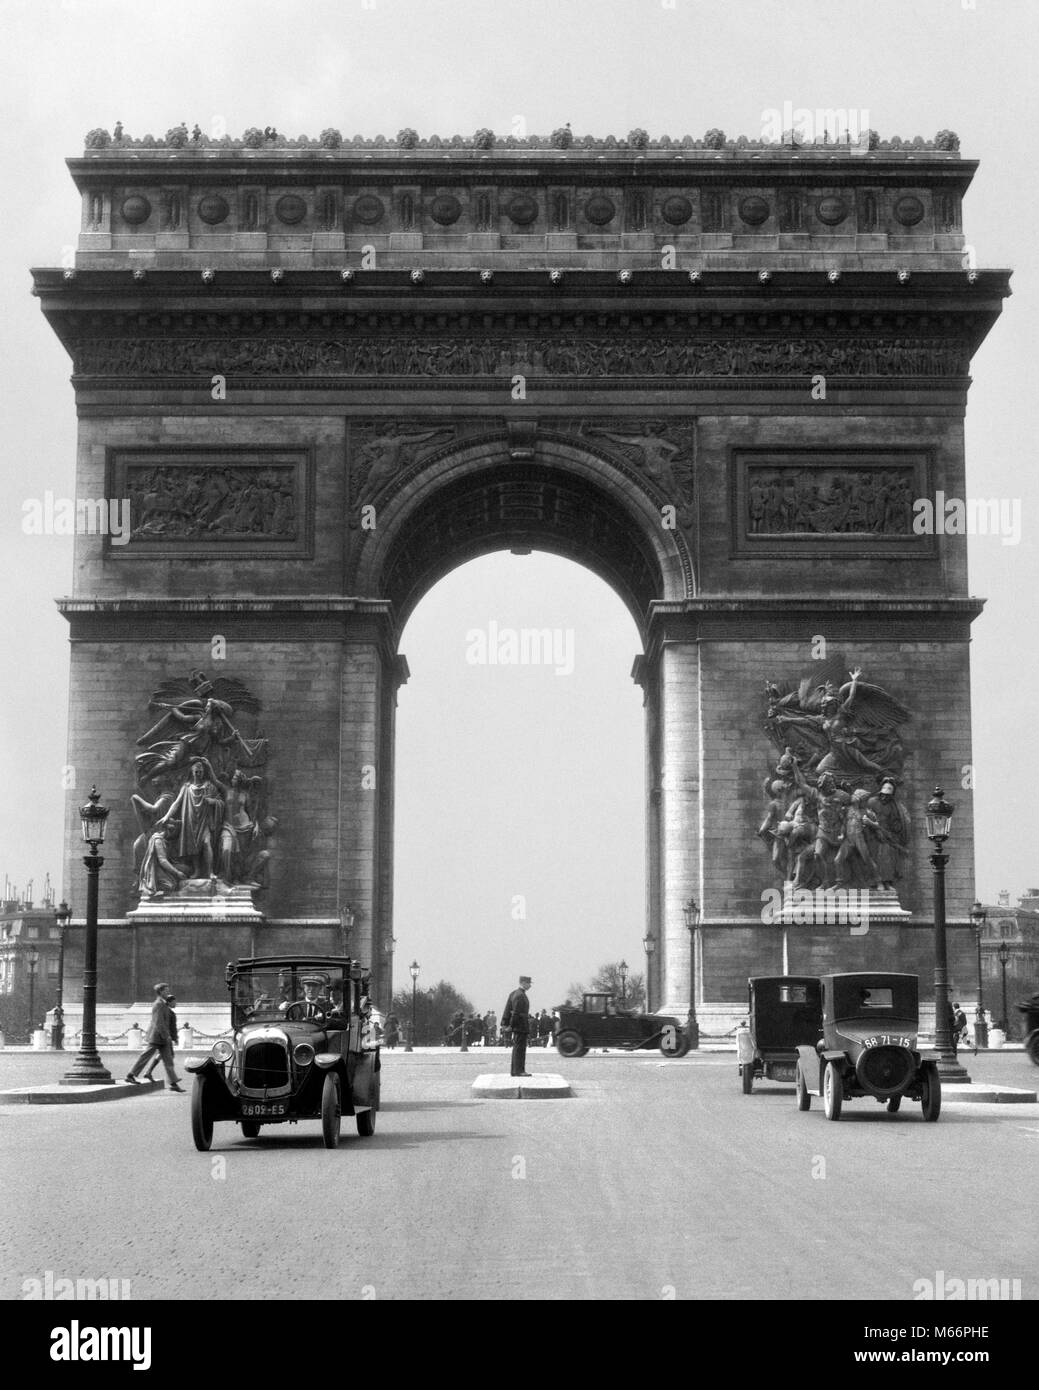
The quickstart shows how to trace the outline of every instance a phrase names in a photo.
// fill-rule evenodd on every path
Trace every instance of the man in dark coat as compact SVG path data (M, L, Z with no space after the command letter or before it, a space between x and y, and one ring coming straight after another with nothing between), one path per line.
M531 1075L525 1071L525 1061L529 1027L529 1003L526 993L532 982L530 977L520 976L518 988L510 992L501 1020L502 1027L511 1029L513 1041L511 1065L511 1076L516 1077L523 1077Z
M171 992L168 983L156 984L150 1025L145 1036L145 1047L125 1079L137 1085L139 1075L154 1054L158 1054L165 1068L169 1083L169 1089L174 1092L182 1092L182 1088L173 1067L173 1036L171 1030L171 1011L167 1001Z

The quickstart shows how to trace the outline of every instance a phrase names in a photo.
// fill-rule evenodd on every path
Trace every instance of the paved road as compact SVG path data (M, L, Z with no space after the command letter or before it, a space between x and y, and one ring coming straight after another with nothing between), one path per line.
M371 1141L345 1131L339 1151L324 1150L317 1123L271 1129L246 1142L236 1126L217 1125L214 1152L198 1155L190 1140L187 1097L163 1093L86 1107L0 1107L0 1180L4 1210L0 1298L19 1298L24 1280L43 1276L127 1279L132 1298L373 1297L380 1299L741 1299L770 1297L912 1299L914 1281L936 1277L1021 1279L1024 1299L1037 1295L1032 1181L1039 1152L1039 1105L948 1106L937 1125L924 1124L916 1104L890 1116L873 1101L850 1103L840 1124L796 1111L791 1087L764 1082L751 1098L738 1093L734 1057L709 1053L667 1063L655 1056L592 1056L574 1061L532 1054L533 1067L564 1071L575 1085L575 1098L540 1102L472 1101L468 1086L481 1070L508 1070L504 1053L384 1054L383 1107ZM967 1059L976 1080L1034 1087L1038 1074L1020 1054ZM50 1078L62 1069L55 1057L0 1054L0 1086ZM115 1056L111 1069L122 1076L127 1059Z

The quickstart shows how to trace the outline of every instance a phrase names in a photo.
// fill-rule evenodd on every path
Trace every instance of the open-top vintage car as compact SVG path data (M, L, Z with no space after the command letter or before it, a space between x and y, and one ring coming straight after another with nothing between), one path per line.
M320 1118L325 1147L337 1147L342 1114L354 1116L360 1136L374 1134L380 1091L380 1058L368 996L370 972L348 956L277 956L248 958L227 964L226 978L231 997L232 1038L219 1038L206 1058L189 1060L187 1070L196 1074L190 1110L195 1148L205 1152L211 1146L215 1121L238 1122L245 1138L256 1138L262 1126Z
M799 1044L795 1083L799 1111L810 1109L812 1095L822 1095L827 1119L839 1120L844 1101L868 1095L897 1112L904 1097L921 1103L924 1120L937 1121L941 1106L941 1089L936 1053L922 1054L918 1049L918 976L909 974L869 972L835 974L822 977L822 1039L815 1045Z
M755 1078L791 1082L795 1081L799 1045L814 1046L822 1034L822 1007L820 982L817 977L794 976L751 977L748 982L748 1017L746 1026L739 1028L736 1035L739 1072L743 1094L751 1094Z
M668 1015L643 1013L618 1007L612 993L584 993L581 1007L562 1005L559 1009L559 1026L556 1036L557 1051L564 1057L581 1057L592 1047L622 1050L650 1049L656 1047L667 1057L682 1057L689 1050L690 1042L678 1018Z

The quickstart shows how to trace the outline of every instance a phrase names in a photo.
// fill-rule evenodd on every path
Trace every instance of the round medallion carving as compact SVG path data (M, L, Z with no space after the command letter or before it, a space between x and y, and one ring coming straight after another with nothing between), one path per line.
M229 216L229 204L224 198L216 194L210 194L201 198L198 205L198 215L201 221L209 225L216 225L224 221Z
M845 220L850 209L843 199L837 196L828 196L819 200L816 206L816 217L827 226L836 226Z
M768 219L770 212L769 204L764 198L757 195L751 195L742 199L738 205L739 214L744 223L751 226L760 226Z
M124 200L120 210L122 218L128 225L135 226L140 225L147 221L151 213L151 206L147 198L141 195L131 195Z
M462 212L462 205L458 198L449 194L444 194L434 197L430 205L430 214L433 220L440 225L447 226L451 225L458 220Z
M279 198L275 205L275 213L279 221L287 225L295 225L303 221L307 212L307 204L303 197L293 194L287 194Z
M610 198L603 195L594 195L587 200L584 210L586 219L595 226L602 226L613 220L616 214L616 205Z
M896 202L894 212L897 221L904 226L911 227L917 225L924 217L924 206L921 200L914 195L905 195Z
M509 201L506 207L507 214L514 223L521 226L526 226L531 224L537 219L539 211L537 200L533 196L526 194L518 194Z
M363 195L354 202L352 213L354 220L364 224L374 224L381 220L384 214L384 206L381 199L373 195Z
M692 203L688 198L678 195L666 198L662 206L662 216L667 223L674 226L682 225L689 221L692 215Z

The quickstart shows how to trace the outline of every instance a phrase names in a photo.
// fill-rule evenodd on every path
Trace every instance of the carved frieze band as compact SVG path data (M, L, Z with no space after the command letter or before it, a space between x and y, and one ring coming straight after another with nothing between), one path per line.
M344 339L257 338L100 338L79 340L74 353L77 376L187 376L212 374L272 377L310 375L436 377L496 376L627 377L795 376L821 374L850 377L962 377L968 372L969 350L962 340L853 337L826 340L802 337L703 339L684 337L457 337L435 338L375 336Z

